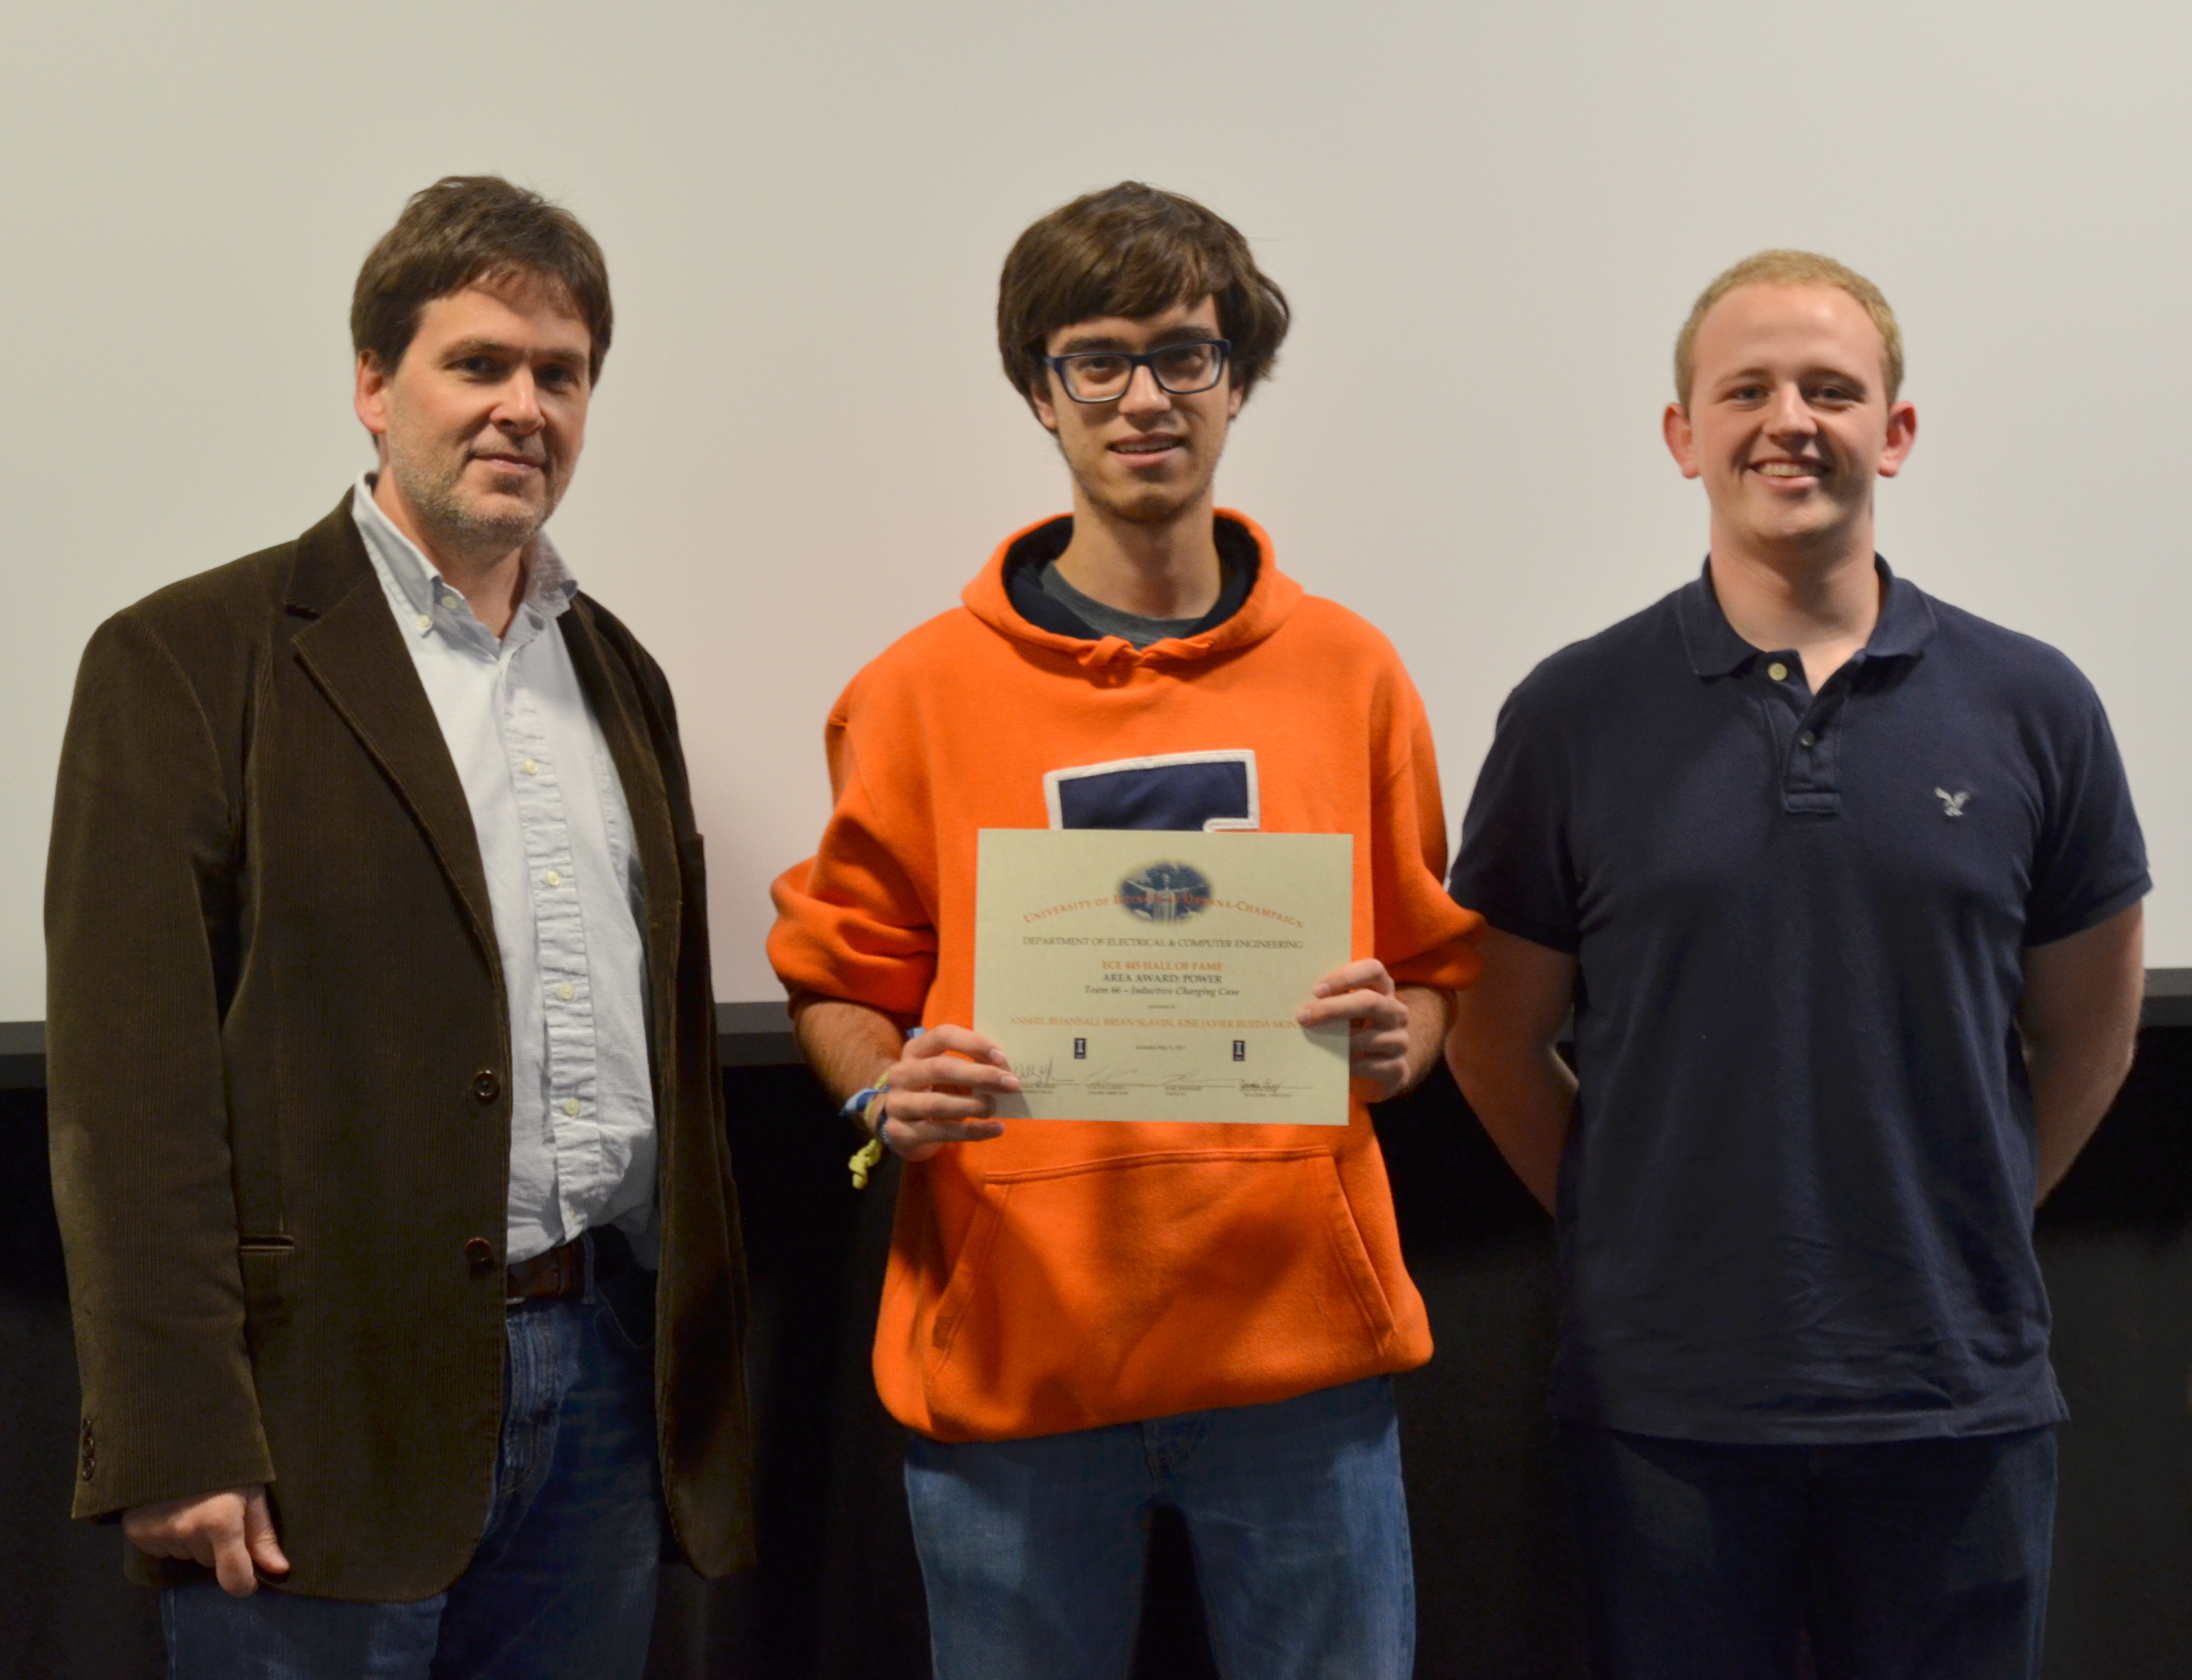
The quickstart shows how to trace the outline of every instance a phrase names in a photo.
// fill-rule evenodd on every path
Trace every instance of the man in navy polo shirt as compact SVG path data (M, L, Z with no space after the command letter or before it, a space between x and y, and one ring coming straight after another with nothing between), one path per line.
M1710 552L1701 577L1640 614L1544 661L1509 698L1468 814L1450 889L1487 919L1482 981L1463 997L1448 1057L1487 1130L1559 1222L1565 1300L1556 1391L1601 1675L1742 1680L1793 1675L1805 1631L1823 1676L1972 1680L2037 1673L2054 1497L2054 1426L2065 1414L2047 1362L2048 1308L2029 1236L2031 1207L2065 1173L2128 1070L2142 986L2143 846L2110 729L2091 686L2053 649L1929 597L1874 553L1874 480L1900 471L1916 431L1893 315L1872 284L1827 258L1767 251L1725 272L1702 294L1681 335L1665 441L1710 503ZM1552 1048L1573 1005L1575 1073Z

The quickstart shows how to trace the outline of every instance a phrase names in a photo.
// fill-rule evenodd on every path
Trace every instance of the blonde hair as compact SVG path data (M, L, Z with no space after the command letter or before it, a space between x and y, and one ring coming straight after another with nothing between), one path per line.
M1896 318L1884 295L1871 282L1831 257L1799 250L1775 249L1761 251L1734 264L1715 278L1698 296L1680 332L1675 349L1675 372L1678 401L1687 410L1694 375L1694 341L1703 319L1715 304L1738 288L1750 284L1791 286L1822 285L1841 289L1861 305L1879 331L1883 343L1887 401L1893 403L1899 393L1904 371L1903 344Z

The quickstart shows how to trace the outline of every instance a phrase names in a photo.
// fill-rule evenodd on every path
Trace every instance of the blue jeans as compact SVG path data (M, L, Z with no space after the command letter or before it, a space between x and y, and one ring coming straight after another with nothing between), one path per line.
M1808 1636L1819 1680L2029 1680L2039 1673L2055 1495L2056 1444L2052 1426L1991 1436L1822 1446L1726 1444L1673 1440L1568 1423L1561 1438L1584 1563L1595 1671L1604 1680L1787 1680L1797 1671L1800 1630Z
M1119 1680L1127 1673L1139 1621L1148 1517L1157 1506L1172 1506L1184 1518L1218 1666L1231 1680L1405 1680L1412 1671L1414 1636L1413 1576L1390 1378L1378 1377L1269 1404L1210 1409L1150 1421L1004 1443L944 1443L915 1435L909 1442L905 1484L927 1591L936 1680Z
M238 1600L208 1581L163 1592L162 1614L173 1680L601 1680L642 1675L653 1623L663 1519L657 1465L652 1360L653 1275L635 1266L598 1283L591 1275L584 1298L514 1305L508 1312L502 1426L496 1477L479 1547L463 1575L445 1591L418 1603L359 1603L307 1597L266 1588Z

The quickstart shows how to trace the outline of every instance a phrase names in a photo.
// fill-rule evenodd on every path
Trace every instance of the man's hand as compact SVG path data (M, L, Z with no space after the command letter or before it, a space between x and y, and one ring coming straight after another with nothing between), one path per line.
M1367 1087L1366 1100L1379 1103L1412 1088L1428 1070L1447 1030L1446 994L1427 986L1397 987L1381 961L1366 958L1331 972L1316 985L1310 1002L1297 1012L1299 1024L1307 1028L1341 1019L1350 1022L1350 1076Z
M277 1576L288 1574L290 1565L278 1546L264 1486L254 1484L197 1497L172 1500L133 1507L123 1515L123 1529L130 1542L150 1556L189 1559L213 1569L221 1587L234 1597L248 1597L257 1590L259 1573Z
M942 1024L911 1039L900 1059L890 1066L878 1128L885 1146L910 1163L928 1158L948 1143L985 1140L1002 1134L1003 1123L991 1118L996 1094L1017 1092L1020 1086L1002 1049L988 1038L962 1027Z

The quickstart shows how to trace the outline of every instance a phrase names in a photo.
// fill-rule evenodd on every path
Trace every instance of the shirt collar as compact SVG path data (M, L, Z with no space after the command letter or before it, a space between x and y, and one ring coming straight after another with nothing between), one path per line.
M1678 622L1692 670L1701 677L1728 675L1765 651L1749 644L1728 623L1712 586L1709 557L1697 579L1676 593ZM1868 659L1915 656L1932 637L1938 625L1929 600L1915 585L1895 576L1886 560L1875 554L1875 565L1886 589L1881 611L1862 654Z
M461 594L448 586L414 543L390 519L374 498L374 474L361 472L352 496L352 513L368 551L401 611L408 611L411 634L421 638L444 626L454 635L474 630L491 642L496 639L477 620ZM536 533L526 563L524 593L503 643L519 645L567 609L579 586L545 532Z

